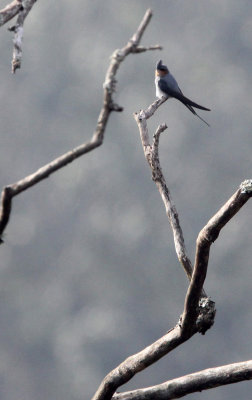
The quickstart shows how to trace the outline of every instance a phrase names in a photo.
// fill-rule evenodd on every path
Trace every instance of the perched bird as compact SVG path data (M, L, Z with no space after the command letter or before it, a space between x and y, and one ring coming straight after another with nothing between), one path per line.
M156 95L158 98L162 98L162 96L166 96L168 98L175 98L181 102L195 115L199 118L205 123L210 126L207 122L198 115L194 109L195 108L207 111L211 110L198 104L185 97L179 87L177 82L166 66L162 64L162 59L157 63L155 75Z

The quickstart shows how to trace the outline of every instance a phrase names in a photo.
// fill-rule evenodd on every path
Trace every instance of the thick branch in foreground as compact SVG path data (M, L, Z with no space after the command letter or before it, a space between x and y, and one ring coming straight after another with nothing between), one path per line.
M171 380L156 386L146 388L122 393L117 393L113 396L112 400L169 400L183 397L191 393L199 392L200 391L214 388L225 385L252 379L252 360L244 362L236 363L214 368L207 369L202 371Z
M141 351L129 357L106 376L92 399L93 400L106 400L111 399L116 390L121 386L131 380L134 375L150 366L164 356L188 339L183 338L181 334L181 329L179 323L175 328L171 329L167 334Z
M186 297L182 322L182 330L188 332L191 330L196 320L198 311L197 309L203 286L207 272L210 248L212 244L218 237L221 230L249 199L252 195L252 180L247 180L242 182L238 190L233 195L209 221L200 232L197 239L196 246L195 264L194 265L193 274Z
M168 331L167 334L162 337L141 351L129 357L107 375L103 380L100 386L92 399L93 400L110 400L118 388L129 381L138 373L149 367L151 365L159 360L180 345L186 341L197 332L201 332L201 326L203 330L212 311L211 304L207 298L202 298L202 303L199 308L198 325L194 325L194 330L190 330L190 336L182 334L180 320L176 326Z
M112 55L110 64L107 71L104 84L104 91L103 104L98 119L96 128L90 141L81 145L61 156L37 170L37 171L13 184L7 186L3 189L1 199L0 224L0 238L9 220L11 209L11 202L13 197L26 190L49 176L53 173L85 154L93 150L98 147L103 143L105 131L110 114L113 111L121 111L124 109L113 101L113 95L116 85L116 74L119 67L127 55L131 53L138 53L138 46L145 30L152 16L152 11L148 8L138 28L132 37L124 47L115 51ZM146 51L150 48L141 47L141 51ZM154 47L160 49L160 46L152 46L151 49ZM9 196L5 196L7 192Z
M185 381L190 383L190 377L195 374L189 375L189 381L186 376L155 387L155 395L151 391L148 397L144 397L150 388L142 389L135 391L122 394L115 394L116 390L121 386L129 381L134 375L148 367L155 362L187 340L197 332L203 333L212 326L214 320L215 312L214 302L205 297L201 297L204 280L204 273L200 287L196 285L195 290L193 286L194 273L190 286L189 295L186 300L186 306L182 320L183 324L181 328L181 321L164 336L138 353L129 357L105 377L92 400L108 400L112 398L117 399L148 399L155 398L166 399L180 397L185 394L185 390L182 384L180 393L180 383ZM252 195L252 180L248 180L242 183L238 191L220 210L209 222L201 232L206 232L213 238L211 235L218 236L218 232L246 202ZM146 120L142 119L144 125L140 124L141 137L148 162L151 166L155 157L158 157L158 142L161 132L166 129L166 125L160 125L154 136L154 143L151 147L148 141L148 132L145 128ZM246 374L240 375L234 371L233 377L229 377L226 381L218 384L209 383L209 387L205 386L200 389L191 389L187 387L188 393L238 381L248 379ZM158 393L164 389L163 385L169 385L167 390L171 391L174 387L174 382L177 383L175 396L173 391L170 397L166 397L167 393L158 398ZM190 300L194 289L197 294L197 303L194 305L194 297L192 300L194 306L196 318L192 314ZM160 173L156 167L153 171L154 175ZM141 120L137 114L136 117L137 121ZM236 376L240 376L239 380ZM159 164L156 165L160 168Z

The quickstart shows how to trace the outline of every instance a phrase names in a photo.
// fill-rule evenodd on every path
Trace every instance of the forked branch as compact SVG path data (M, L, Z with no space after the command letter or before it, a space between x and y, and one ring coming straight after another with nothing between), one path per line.
M186 339L182 337L179 323L175 328L171 329L168 333L141 351L129 357L106 376L92 399L93 400L107 400L111 399L113 395L119 387L131 380L134 375L148 367L160 359L185 341Z
M107 375L102 382L92 400L107 400L111 399L120 400L126 400L169 399L180 397L190 393L236 382L249 379L252 379L251 372L252 368L251 361L233 364L203 371L172 380L156 386L152 388L148 388L122 393L115 393L118 388L132 379L133 376L153 364L190 338L197 332L203 333L213 325L215 313L214 303L208 298L200 297L205 277L204 273L200 286L196 286L195 290L200 301L195 305L196 313L196 318L191 313L190 297L193 290L193 277L189 287L184 314L176 326L165 335L141 351L129 357ZM198 237L200 237L204 231L203 238L207 231L211 240L217 237L220 230L235 214L246 202L252 195L252 180L246 180L241 184L239 189L205 226ZM158 129L155 135L154 141L158 140L159 135L166 127L161 125ZM150 149L146 148L146 153L149 158Z
M218 236L220 231L225 225L240 209L252 195L252 180L243 181L238 190L207 224L200 233L197 242L195 263L192 276L190 261L186 254L183 236L176 209L173 203L161 169L159 158L159 142L160 134L167 128L166 123L158 126L151 145L147 125L147 119L151 117L157 109L167 99L163 98L152 103L147 110L136 113L134 116L138 126L145 156L152 171L152 178L158 188L165 206L167 215L173 232L176 251L179 259L191 281L186 297L183 315L177 325L164 336L140 352L128 358L106 376L92 400L114 399L141 400L154 398L158 399L170 399L180 397L193 392L252 378L251 373L251 361L207 370L158 385L152 388L147 388L119 394L115 392L117 388L130 380L133 376L161 358L188 339L197 332L203 333L213 325L215 313L214 302L204 296L203 287L207 271L210 247L213 242Z
M159 138L161 133L167 128L166 124L160 125L155 133L152 145L150 142L147 124L147 121L155 112L167 99L165 96L152 103L146 110L133 114L139 129L142 144L145 157L152 171L152 178L158 189L165 206L167 216L171 226L173 234L176 253L179 261L184 269L189 280L190 281L192 274L192 264L187 254L183 234L180 223L178 214L175 205L172 200L171 195L162 172L158 152Z
M197 317L199 300L201 295L201 291L206 277L209 257L210 247L214 241L218 238L220 231L251 197L252 195L252 179L243 181L239 188L221 208L208 222L204 228L200 232L197 239L195 260L192 279L189 286L186 297L182 322L182 328L183 332L189 332L196 321Z
M2 191L1 199L0 222L0 239L8 223L11 211L12 198L36 184L76 159L102 145L105 131L110 114L113 111L123 111L123 108L115 103L113 99L113 93L115 92L116 84L116 74L120 65L128 54L139 52L139 44L143 34L152 16L152 11L148 8L138 28L132 37L124 47L115 51L112 55L110 63L106 74L105 81L103 86L104 90L103 104L98 119L96 128L89 142L82 144L40 168L35 172L13 184L6 186ZM156 46L146 47L141 47L140 52L156 49L161 49L161 46L157 45ZM27 3L33 3L27 1Z

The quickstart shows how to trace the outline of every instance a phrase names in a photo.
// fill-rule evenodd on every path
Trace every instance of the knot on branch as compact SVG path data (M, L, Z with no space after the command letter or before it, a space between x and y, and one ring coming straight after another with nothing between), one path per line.
M131 38L128 43L130 45L131 49L131 50L133 53L136 52L136 49L138 45L138 43L135 38Z
M112 78L106 79L103 84L103 89L107 91L110 95L116 91L116 85L117 81L113 76Z
M155 182L159 182L165 184L162 171L160 164L159 159L155 157L155 153L154 155L152 151L151 156L149 162L152 172L152 180Z
M138 46L134 44L133 45L132 52L135 53L140 53L152 50L162 50L162 46L158 45L159 44L155 45L146 47L144 46Z
M140 110L139 113L135 113L136 116L140 122L146 119L146 116L144 110Z
M16 70L21 68L21 61L20 59L18 60L13 60L12 63L12 72L13 74L17 71Z
M241 193L245 193L250 194L252 195L252 179L248 179L244 181L243 181L240 186L241 192Z
M123 111L123 107L115 103L111 102L109 106L110 110L113 111L117 112L121 112Z
M11 33L12 32L16 33L17 26L15 25L8 27L8 29Z
M198 309L198 316L196 322L197 331L203 335L204 335L207 330L211 328L211 327L214 323L215 313L216 315L215 302L213 301L207 297L202 297L199 302Z
M120 62L124 60L125 56L122 50L120 49L116 49L112 54L111 58L113 61L113 59L118 62Z

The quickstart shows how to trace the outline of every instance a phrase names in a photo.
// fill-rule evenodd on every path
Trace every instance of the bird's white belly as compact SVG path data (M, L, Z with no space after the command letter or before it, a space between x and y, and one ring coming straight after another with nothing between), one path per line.
M165 93L162 91L161 90L158 85L158 82L160 78L158 77L155 78L156 93L156 97L161 98L164 96L168 97L167 98L171 97L169 96Z

